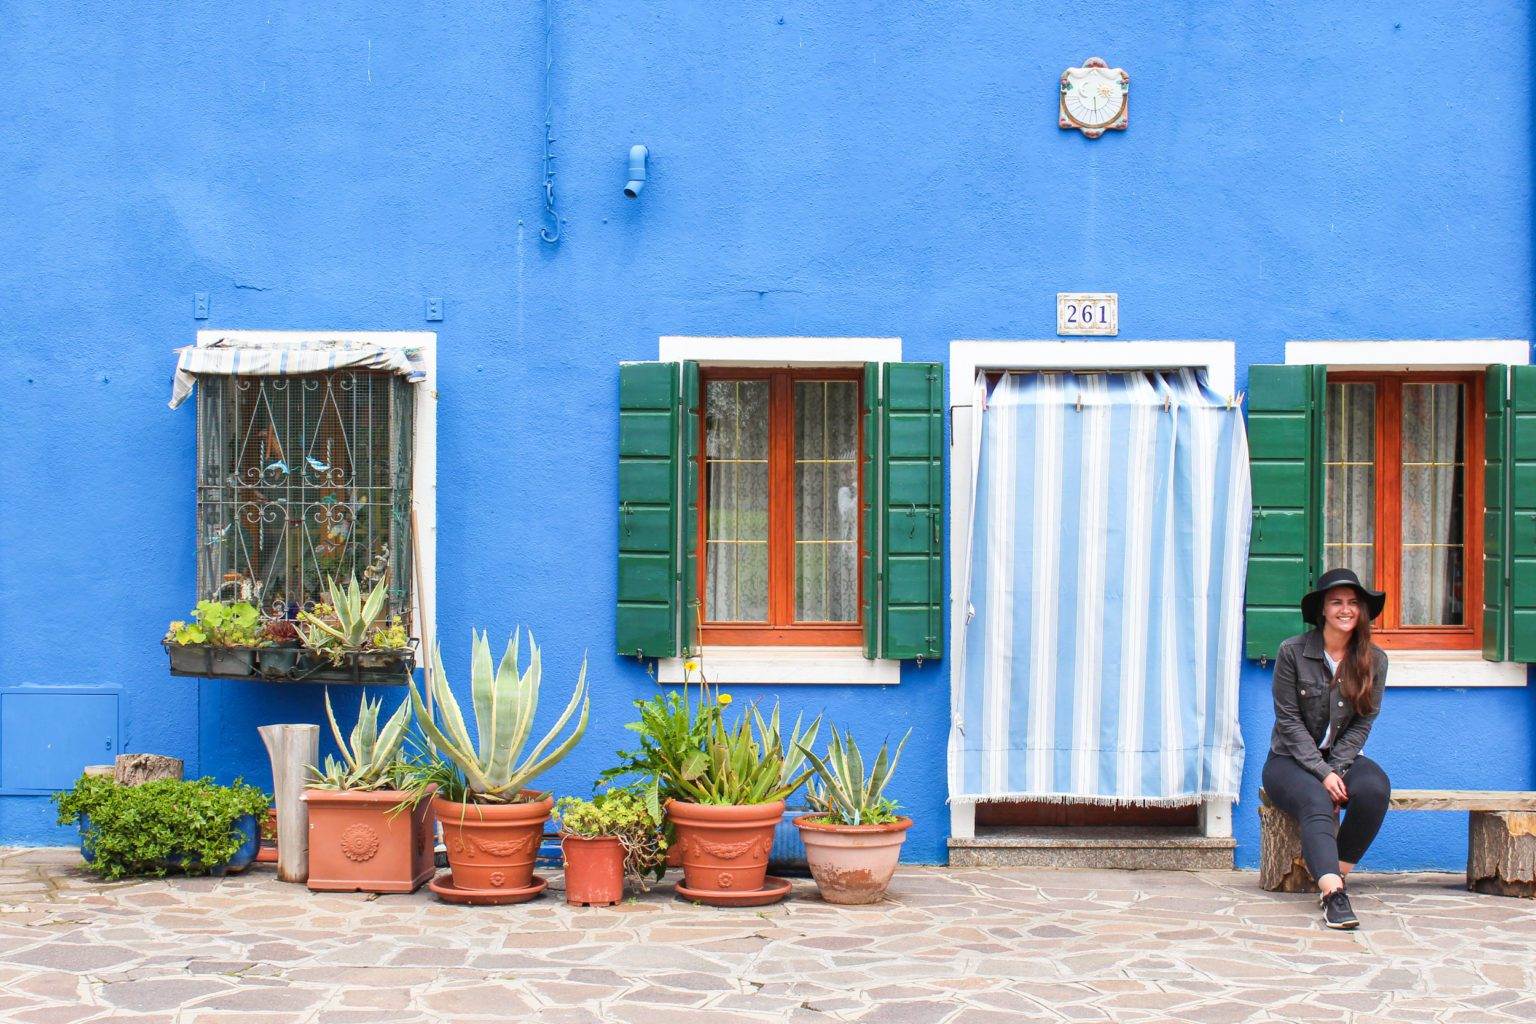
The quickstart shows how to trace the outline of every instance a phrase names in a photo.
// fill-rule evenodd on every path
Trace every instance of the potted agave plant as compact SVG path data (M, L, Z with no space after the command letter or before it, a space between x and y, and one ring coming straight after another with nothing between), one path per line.
M333 579L327 579L328 602L299 613L296 630L305 654L297 670L302 677L319 681L400 683L412 667L410 640L402 622L397 618L384 622L379 621L389 594L386 580L381 579L365 594L354 576L346 587L341 586Z
M493 666L487 635L476 633L472 645L471 676L473 736L444 670L439 648L433 651L434 668L429 685L435 707L429 712L413 680L410 684L411 701L428 745L428 760L417 771L417 786L437 785L431 806L443 830L452 879L435 879L429 887L445 900L474 903L513 903L535 898L548 883L533 876L533 864L554 803L548 794L527 788L540 775L563 759L583 736L589 715L585 659L569 702L551 730L524 756L538 704L541 675L541 653L530 635L530 658L526 670L519 670L520 633L515 633L497 667ZM561 741L560 737L574 716L578 720Z
M647 877L659 877L664 870L666 844L658 816L653 816L640 796L626 789L614 789L587 800L563 796L557 805L565 873L566 901L573 906L614 906L623 899L626 878L632 878L645 889Z
M434 869L432 820L428 792L402 791L397 785L406 768L399 755L413 715L410 703L405 700L380 730L378 722L383 701L361 698L357 723L349 736L344 736L336 721L327 690L325 702L328 721L342 761L327 755L323 767L311 767L312 783L304 795L309 817L309 890L318 891L413 892L431 877Z
M883 897L893 875L911 818L896 814L897 806L884 793L911 730L890 754L883 742L866 777L861 753L853 737L834 728L825 759L818 757L807 743L801 746L802 753L811 761L816 778L806 785L813 812L794 819L806 849L808 864L823 899L830 903L852 905L875 903Z
M757 906L776 902L789 893L790 882L765 875L775 829L782 817L785 801L811 774L800 769L804 762L803 748L813 745L820 723L819 715L803 731L798 716L786 745L782 735L778 705L767 718L752 704L731 724L726 721L727 693L711 698L708 684L701 684L699 704L675 693L637 702L642 720L631 727L641 736L641 751L625 755L633 765L650 765L656 773L649 791L676 794L665 803L665 813L680 849L684 880L676 891L687 900L717 906Z

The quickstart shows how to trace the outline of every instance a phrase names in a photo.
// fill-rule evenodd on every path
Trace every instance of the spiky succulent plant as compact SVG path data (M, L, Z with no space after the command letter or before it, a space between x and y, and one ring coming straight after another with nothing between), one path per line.
M850 732L840 733L834 725L824 760L803 744L800 748L812 764L816 780L807 785L807 795L813 807L828 816L835 824L852 825L888 823L896 819L896 805L884 795L911 730L902 739L893 753L889 753L884 741L867 776L860 751Z
M298 631L305 647L325 654L338 665L346 652L361 650L368 646L370 630L382 611L388 595L387 582L381 579L365 596L354 576L346 587L339 586L334 578L327 578L330 611L335 618L334 624L322 615L306 612L300 613Z
M430 713L413 680L410 684L411 701L432 755L440 762L446 761L462 776L462 794L468 802L517 803L524 788L567 755L585 732L590 707L584 658L571 699L554 725L527 755L523 755L538 707L542 666L540 651L530 632L530 658L526 670L519 671L520 629L509 643L498 667L493 667L487 635L479 632L473 635L471 670L474 728L473 738L444 671L440 648L434 646L430 690L435 706ZM579 718L564 740L558 739L579 708ZM440 793L450 795L454 787L441 787Z
M383 699L369 700L365 691L361 698L357 722L349 737L344 737L335 717L327 689L325 695L326 713L334 739L344 759L339 762L328 754L322 767L310 766L315 788L332 790L365 791L393 788L393 776L400 762L399 754L409 726L412 710L410 702L405 700L380 730L378 723Z

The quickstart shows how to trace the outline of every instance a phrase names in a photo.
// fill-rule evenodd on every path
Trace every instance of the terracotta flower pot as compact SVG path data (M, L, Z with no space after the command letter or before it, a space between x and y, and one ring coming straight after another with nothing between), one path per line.
M553 799L548 795L524 791L524 795L538 798L527 802L512 804L465 804L434 797L431 808L442 826L454 887L463 890L523 889L532 885L534 865L544 828L553 808Z
M309 863L308 888L313 891L359 891L385 893L412 893L433 876L434 866L432 811L428 799L422 799L412 808L392 813L409 795L398 791L339 791L307 789L304 796L309 818Z
M897 865L906 832L912 825L911 818L903 817L886 824L849 826L826 823L822 814L807 814L794 819L805 847L809 866L823 899L829 903L849 905L869 904L879 901L886 892Z
M760 804L715 806L672 800L666 804L667 815L676 830L686 888L700 892L729 891L735 893L753 892L763 888L775 828L782 816L784 801Z
M608 906L621 902L624 894L624 849L618 838L611 836L587 837L563 835L561 842L565 865L566 901L572 905L591 905Z

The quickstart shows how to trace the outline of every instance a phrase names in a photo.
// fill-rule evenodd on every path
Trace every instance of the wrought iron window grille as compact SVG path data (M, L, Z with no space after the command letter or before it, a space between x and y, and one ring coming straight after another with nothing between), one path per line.
M343 584L355 575L364 588L387 579L386 619L400 618L411 632L411 492L414 395L407 380L394 374L344 370L285 377L204 377L198 382L197 492L198 598L253 603L267 620L291 619L325 601L328 578Z

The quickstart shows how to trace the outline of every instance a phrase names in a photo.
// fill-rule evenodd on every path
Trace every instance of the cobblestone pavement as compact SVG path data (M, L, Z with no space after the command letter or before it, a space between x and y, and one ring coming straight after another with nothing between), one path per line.
M663 1024L758 1021L988 1024L1019 1021L1368 1022L1536 1021L1536 902L1467 894L1453 875L1363 875L1353 886L1364 929L1350 934L1326 931L1307 897L1263 894L1251 872L1157 873L931 868L902 870L889 902L868 908L836 908L818 901L811 882L798 880L789 902L755 911L702 908L676 901L668 884L616 909L568 909L554 890L535 903L502 909L444 906L424 891L414 896L319 895L278 881L268 866L241 877L101 884L79 870L73 850L0 850L0 1020L52 1024L89 1020L256 1024L387 1021L657 1022Z

